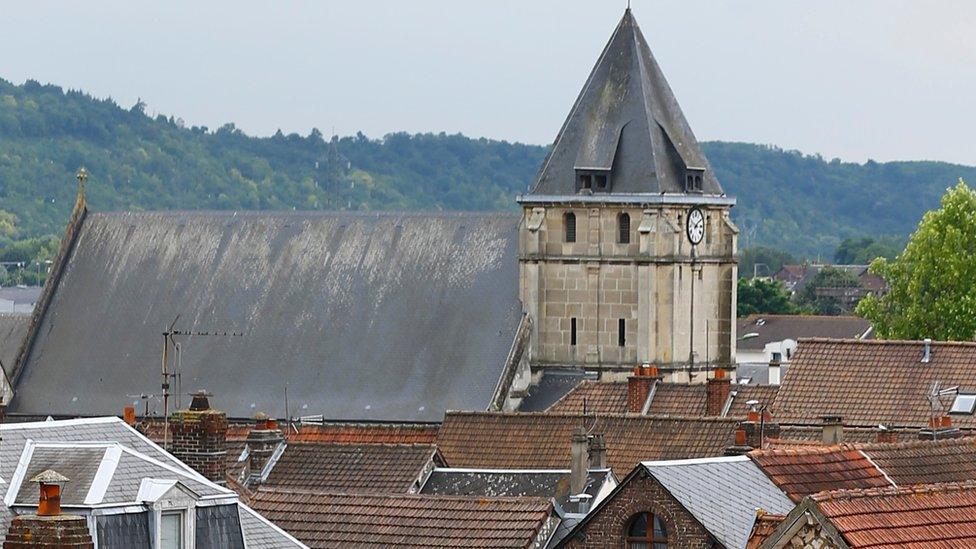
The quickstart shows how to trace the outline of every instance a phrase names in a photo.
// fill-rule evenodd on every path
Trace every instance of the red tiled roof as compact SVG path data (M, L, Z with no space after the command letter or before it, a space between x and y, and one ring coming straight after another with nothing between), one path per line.
M560 413L573 413L578 414L583 413L584 405L587 413L603 414L614 413L627 413L628 382L604 382L589 380L584 380L574 388L548 408L547 412Z
M423 423L418 424L410 423L360 423L334 422L321 424L301 424L298 428L298 432L291 430L286 435L289 441L314 442L401 444L431 444L435 442L439 426L435 424Z
M976 376L972 373L976 360L976 343L950 342L932 342L931 347L931 360L923 364L923 343L911 341L813 340L801 340L775 401L773 415L782 423L819 423L823 415L840 415L846 425L872 426L879 424L903 427L925 427L932 415L928 396L934 382L940 382L943 388L958 386L961 392L976 392ZM971 415L953 415L955 425L968 428L976 428L976 419Z
M911 488L891 488L864 490L827 492L812 496L812 501L818 510L833 526L851 548L884 547L907 547L923 549L976 547L976 483L968 482L960 484L939 484L918 486Z
M971 437L933 441L913 441L890 444L867 444L857 446L864 453L898 485L927 484L976 480L976 438Z
M761 545L774 531L786 517L783 515L779 515L766 513L760 510L757 514L756 521L754 524L747 544L746 549L758 549Z
M823 442L823 430L822 425L781 425L779 438L769 440L771 446L830 446ZM878 437L878 427L856 427L844 426L843 441L847 443L869 443L876 442ZM896 440L918 440L918 429L894 430Z
M407 493L436 453L436 446L426 445L352 444L289 442L262 487L281 489L295 489L356 494L367 493Z
M627 382L608 382L584 381L549 408L548 413L582 413L585 398L587 413L604 414L618 414L627 413ZM684 417L705 417L707 409L707 387L703 384L694 384L658 383L646 415L666 415ZM732 385L731 390L737 392L727 417L745 417L748 410L747 402L754 399L771 405L779 387L766 385Z
M491 498L397 495L352 495L260 490L250 500L251 506L261 514L312 548L381 546L390 547L484 547L510 548L529 547L549 521L552 510L551 501L540 498Z
M767 450L754 450L747 455L761 468L768 477L794 501L800 501L804 496L827 490L880 487L891 486L891 482L875 466L869 459L856 449L846 445L839 446L793 449Z
M568 468L570 463L570 442L573 429L583 424L592 433L603 433L607 448L609 465L618 476L624 476L641 461L723 456L725 448L734 443L734 433L739 423L738 419L657 417L634 415L605 415L583 417L575 414L461 412L447 412L436 443L445 460L453 467L508 468Z

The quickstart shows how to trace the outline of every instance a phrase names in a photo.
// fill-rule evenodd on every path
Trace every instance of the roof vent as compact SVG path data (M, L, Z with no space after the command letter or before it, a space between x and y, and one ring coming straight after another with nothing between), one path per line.
M926 338L923 342L924 344L923 355L920 362L925 363L929 363L931 360L931 347L932 339Z

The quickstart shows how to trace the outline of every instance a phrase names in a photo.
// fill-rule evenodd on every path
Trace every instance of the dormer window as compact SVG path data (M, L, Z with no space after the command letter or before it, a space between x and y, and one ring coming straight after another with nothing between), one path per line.
M610 172L607 170L581 169L577 169L577 192L608 192L610 189L611 181Z
M685 188L686 192L702 192L703 190L704 168L687 168L685 178Z

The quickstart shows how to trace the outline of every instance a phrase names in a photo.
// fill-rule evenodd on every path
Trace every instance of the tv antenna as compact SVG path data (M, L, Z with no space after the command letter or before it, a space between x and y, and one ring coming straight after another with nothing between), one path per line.
M174 339L178 336L229 337L243 337L243 332L223 331L178 330L174 328L182 315L178 314L168 328L163 332L162 369L162 389L164 420L163 448L168 450L168 420L170 389L171 379L176 378L179 402L181 406L182 392L181 384L182 368L182 345ZM177 372L170 372L169 365L169 356L171 347L177 352Z

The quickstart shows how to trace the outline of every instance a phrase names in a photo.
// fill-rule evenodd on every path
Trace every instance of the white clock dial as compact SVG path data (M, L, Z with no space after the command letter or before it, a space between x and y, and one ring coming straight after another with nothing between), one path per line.
M692 245L696 245L700 243L704 237L705 227L705 219L703 213L699 208L695 207L689 213L687 219L687 225L686 229L688 238Z

